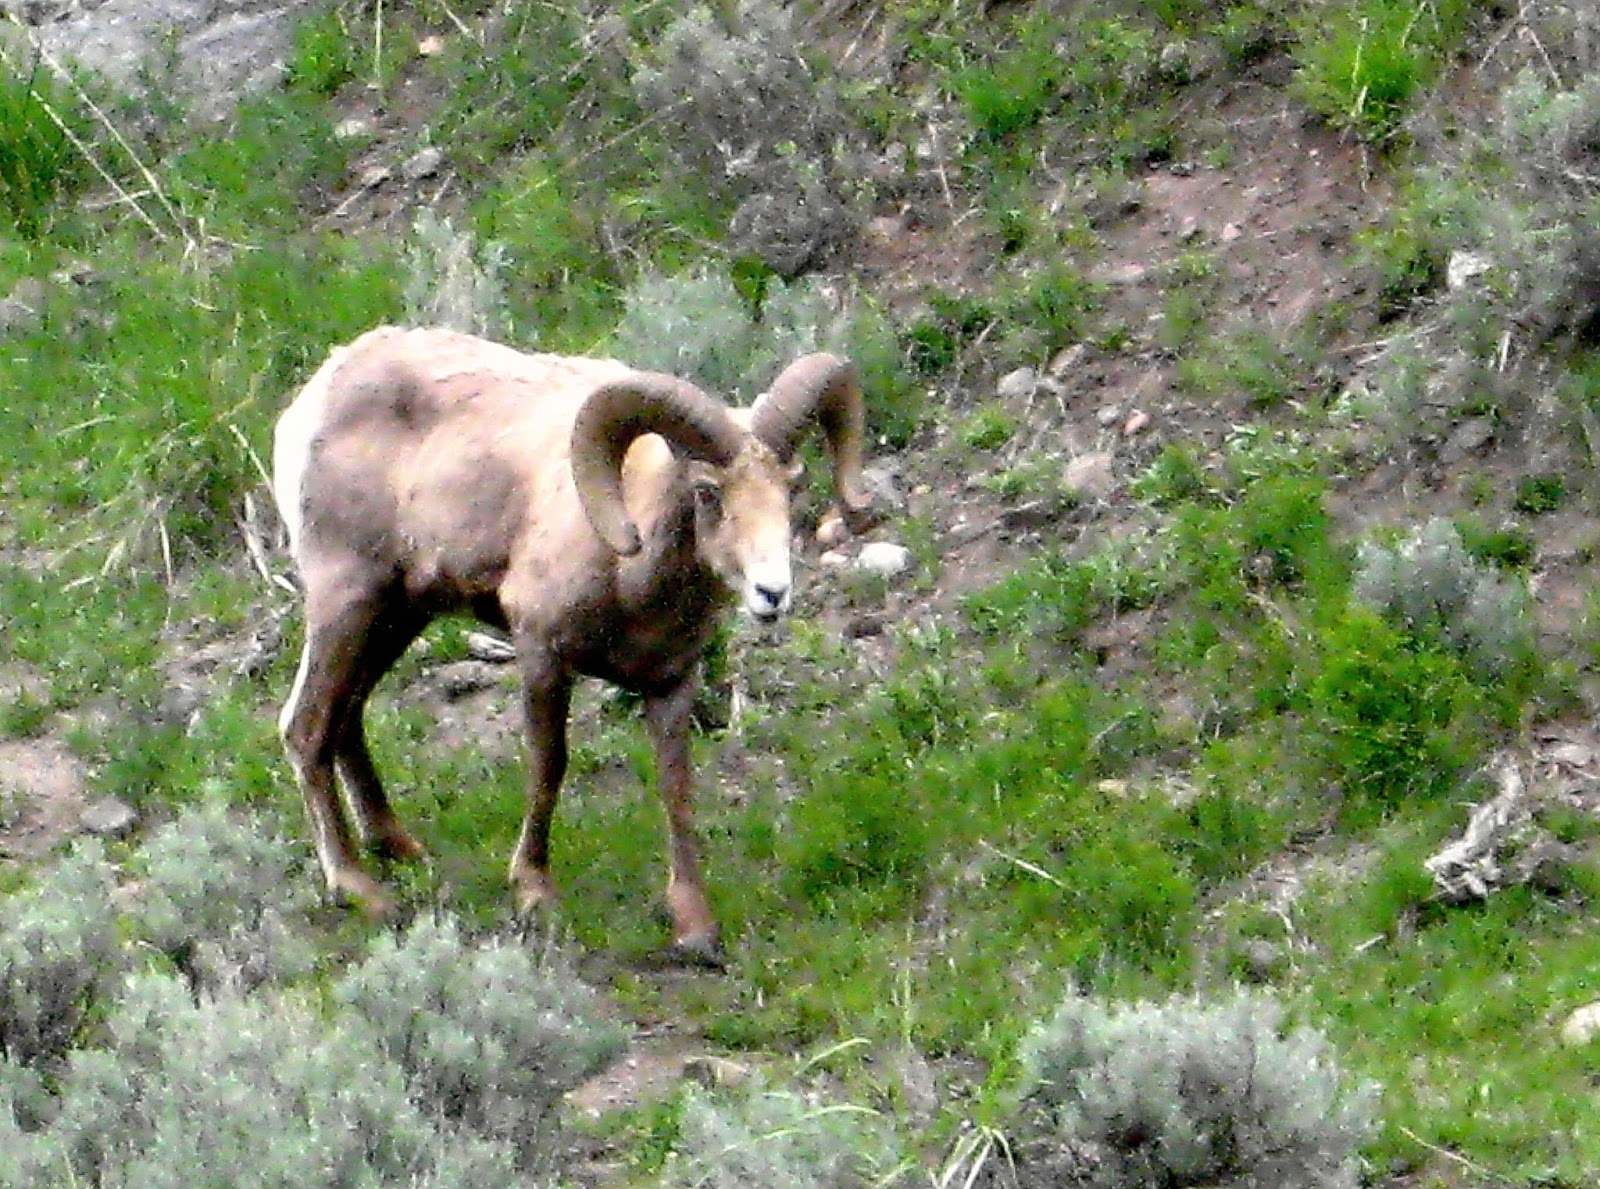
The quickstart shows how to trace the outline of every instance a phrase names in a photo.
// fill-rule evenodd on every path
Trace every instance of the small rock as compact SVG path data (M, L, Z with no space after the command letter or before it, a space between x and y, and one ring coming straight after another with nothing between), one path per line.
M873 613L863 613L851 617L844 625L843 633L847 639L862 639L882 635L888 625L882 615Z
M434 57L443 52L446 46L446 39L439 35L431 35L418 40L417 51L420 56L425 58Z
M465 644L469 657L479 661L502 664L514 661L517 655L515 648L509 641L487 633L473 631L465 634Z
M483 661L465 660L440 666L434 673L434 679L441 694L448 700L454 701L495 685L499 682L500 672L498 667Z
M880 457L864 467L861 476L862 485L873 501L875 509L882 515L905 510L908 501L905 491L903 464L899 459L892 457Z
M837 549L829 549L821 554L817 560L820 567L829 569L842 568L848 565L850 560L848 555Z
M1107 498L1115 488L1116 484L1113 468L1113 455L1108 452L1098 452L1077 457L1067 464L1063 476L1063 485L1083 499L1097 500Z
M1573 1047L1585 1045L1600 1036L1600 1001L1581 1008L1573 1013L1562 1026L1561 1035L1564 1042Z
M910 550L901 545L889 542L872 542L863 546L855 561L856 568L891 578L911 568L912 560Z
M1192 216L1185 218L1180 226L1179 233L1179 240L1186 243L1196 239L1202 234L1203 230L1198 220Z
M1033 368L1022 367L1009 372L999 380L996 391L998 396L1003 399L1026 399L1034 395L1039 385L1039 376Z
M752 1079L752 1070L747 1066L727 1058L710 1055L690 1057L683 1065L683 1076L685 1080L694 1082L706 1089L728 1088L735 1089L747 1084Z
M1131 263L1096 272L1092 278L1110 286L1131 286L1140 284L1148 277L1150 269L1142 263Z
M435 146L430 146L421 150L406 161L401 167L401 174L406 181L414 183L437 174L443 165L445 157L443 150Z
M1594 760L1594 753L1592 749L1580 743L1567 742L1558 745L1549 752L1551 760L1569 767L1580 768L1588 767Z
M1492 417L1474 417L1463 422L1454 429L1439 450L1439 461L1446 465L1454 465L1476 454L1493 440L1496 432L1496 423Z
M1225 225L1220 234L1220 238L1223 243L1231 243L1241 238L1243 234L1243 231L1239 224L1234 222L1230 222Z
M1112 404L1101 407L1096 413L1096 421L1102 427L1108 428L1122 419L1123 415L1122 405Z
M373 165L363 170L358 182L359 187L364 190L375 189L389 180L393 175L389 168L383 166Z
M340 141L363 139L372 135L375 129L375 123L370 119L359 116L353 116L341 121L335 126L334 133L336 139Z
M1135 436L1149 426L1151 419L1149 414L1140 410L1134 410L1122 425L1122 434L1126 437Z
M1087 355L1087 344L1078 343L1064 349L1057 353L1049 362L1048 371L1052 377L1061 378L1078 367Z
M1449 289L1453 291L1463 288L1471 281L1487 272L1494 267L1495 261L1492 257L1484 253L1465 251L1457 251L1452 254L1447 265L1447 284Z
M843 543L849 535L843 519L836 511L826 516L818 526L815 535L816 541L826 549L833 549Z
M86 808L80 818L79 824L81 831L100 837L116 839L124 838L134 830L140 819L138 811L117 797L108 796L98 800Z

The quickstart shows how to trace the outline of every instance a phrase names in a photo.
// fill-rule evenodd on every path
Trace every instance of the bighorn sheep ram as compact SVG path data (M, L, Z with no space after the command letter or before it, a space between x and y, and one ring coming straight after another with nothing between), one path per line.
M340 780L363 842L380 855L411 860L425 853L390 807L367 748L362 711L375 686L431 619L461 611L509 630L517 650L528 731L528 807L509 870L521 911L534 911L554 899L547 839L567 761L566 730L574 677L595 676L642 695L671 839L667 902L677 948L687 956L715 959L720 942L704 891L692 818L689 723L700 657L726 605L737 597L753 618L772 622L791 604L790 491L795 448L813 421L822 428L831 455L839 509L852 528L867 523L869 502L861 482L864 410L858 378L849 363L825 353L801 357L748 409L729 408L689 383L606 360L525 353L443 329L379 328L332 352L276 424L273 485L303 586L306 644L279 726L304 799L329 890L382 915L391 905L381 885L363 870L334 782Z

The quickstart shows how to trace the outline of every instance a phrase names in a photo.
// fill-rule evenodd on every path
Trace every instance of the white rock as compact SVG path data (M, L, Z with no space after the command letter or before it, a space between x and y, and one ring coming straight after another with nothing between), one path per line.
M1447 282L1449 290L1458 290L1494 267L1495 262L1492 257L1484 253L1465 251L1457 251L1452 253L1447 266Z
M353 116L339 122L335 127L334 134L336 139L342 141L367 138L375 132L375 124L373 120L360 116Z
M849 564L849 557L844 553L835 549L831 549L822 553L817 560L820 567L827 568L841 568Z
M840 515L834 512L821 521L817 529L815 535L817 542L827 549L835 548L844 542L848 536L848 531Z
M887 577L895 576L909 569L912 563L910 551L904 546L889 542L872 542L863 546L855 561L855 567Z
M1600 1035L1600 1001L1578 1009L1567 1019L1561 1030L1562 1039L1567 1044L1575 1047L1587 1044Z
M1022 367L1009 372L999 380L997 387L997 395L1003 399L1025 399L1033 395L1038 388L1039 376L1033 368Z
M444 151L435 146L430 146L421 150L405 162L401 168L402 175L407 181L414 182L433 176L438 173L444 162Z
M1058 352L1050 361L1048 369L1051 376L1059 378L1075 370L1087 353L1088 347L1082 343L1077 343Z
M1113 468L1113 455L1108 452L1097 452L1077 457L1067 464L1063 477L1064 486L1084 499L1104 499L1115 489L1116 483Z
M137 810L115 796L106 796L87 807L79 819L81 831L101 837L122 838L130 834L139 823L140 817Z

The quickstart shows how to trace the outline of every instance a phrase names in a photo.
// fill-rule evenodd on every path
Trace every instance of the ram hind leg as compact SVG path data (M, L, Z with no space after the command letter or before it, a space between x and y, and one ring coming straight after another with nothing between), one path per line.
M690 717L696 689L696 682L688 679L667 693L646 698L645 709L656 758L656 780L667 818L670 863L666 899L674 933L673 950L680 957L695 963L721 967L724 960L718 929L709 906L701 874L699 841L693 818Z
M280 717L280 731L304 800L316 848L330 894L354 901L372 915L386 915L393 904L380 885L360 866L351 829L338 795L335 773L341 730L348 717L356 678L378 608L371 596L337 586L325 593L314 589L307 593L306 639L293 689Z
M419 634L427 620L419 616L409 616L401 613L380 618L370 630L368 645L353 680L352 692L338 728L335 765L354 816L358 833L369 851L383 858L401 861L417 861L427 857L424 847L399 823L368 749L364 724L365 704L378 683Z

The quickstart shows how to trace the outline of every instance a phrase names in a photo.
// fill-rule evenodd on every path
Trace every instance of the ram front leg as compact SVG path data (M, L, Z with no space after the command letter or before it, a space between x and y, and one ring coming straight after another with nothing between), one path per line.
M688 679L669 692L646 698L645 709L655 751L658 789L667 817L670 862L666 901L673 928L673 949L678 956L695 963L719 967L725 963L718 930L708 903L702 879L698 836L693 822L692 777L689 732L696 682Z
M527 917L552 908L556 899L556 890L549 868L549 833L568 759L566 734L571 692L570 680L555 673L525 646L520 650L524 679L524 698L528 747L528 806L509 872L519 912Z

